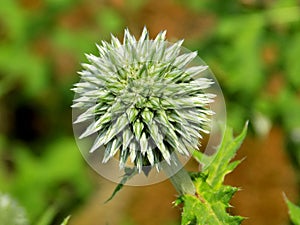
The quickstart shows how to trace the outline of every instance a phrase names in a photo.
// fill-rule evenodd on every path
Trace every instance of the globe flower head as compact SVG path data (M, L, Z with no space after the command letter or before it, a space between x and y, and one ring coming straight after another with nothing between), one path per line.
M172 154L177 154L189 156L191 152L198 149L199 141L203 133L209 133L212 112L209 107L215 95L204 92L213 84L212 80L206 78L201 74L207 70L208 66L190 66L191 62L197 57L197 52L181 53L182 40L172 44L166 41L166 32L160 32L154 40L150 40L148 32L145 27L138 41L126 28L123 43L113 36L110 43L102 41L101 45L97 45L99 56L87 54L88 64L82 64L83 69L80 73L81 81L74 85L73 90L76 94L72 107L82 109L83 113L79 115L74 123L89 121L89 124L79 138L82 139L96 133L96 137L89 151L104 151L102 163L106 163L115 156L119 156L119 167L123 168L131 161L141 172L144 166L156 167L159 171L162 160L172 165Z

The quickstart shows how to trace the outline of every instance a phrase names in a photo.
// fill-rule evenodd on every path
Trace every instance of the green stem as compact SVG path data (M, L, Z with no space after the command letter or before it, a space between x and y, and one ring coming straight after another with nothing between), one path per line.
M170 176L170 180L176 190L180 195L189 194L194 195L196 191L193 181L192 181L190 176L186 170L184 168L181 163L176 156L172 156L171 165L165 164L163 165L163 169L168 177L169 176Z

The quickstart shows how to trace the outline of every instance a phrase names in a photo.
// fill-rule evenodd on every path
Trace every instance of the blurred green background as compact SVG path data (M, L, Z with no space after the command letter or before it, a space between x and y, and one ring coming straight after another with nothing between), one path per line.
M93 173L80 155L73 137L70 106L72 102L73 94L70 89L79 78L75 71L80 70L80 62L85 62L84 53L96 53L95 43L110 39L110 32L122 39L124 28L128 27L137 37L145 24L149 30L152 37L166 28L169 41L185 39L184 46L192 50L197 50L200 56L210 67L219 81L226 99L228 122L236 131L240 130L246 120L250 120L250 131L241 154L249 158L228 181L237 185L249 192L236 197L233 212L252 218L242 224L288 224L287 209L281 201L283 190L296 202L298 198L300 169L300 4L295 0L130 0L2 0L0 10L0 192L9 194L23 206L32 224L47 214L52 224L58 224L65 216L72 214L71 224L77 225L120 224L125 225L148 224L179 224L179 210L167 211L175 197L175 191L170 193L169 183L152 187L128 188L107 207L101 205L114 186ZM161 212L154 209L140 211L141 207L152 204L160 208ZM274 186L279 187L268 199L264 193L270 193ZM275 195L279 197L278 203L272 200ZM103 194L105 187L109 190L107 195ZM169 196L167 200L162 193Z

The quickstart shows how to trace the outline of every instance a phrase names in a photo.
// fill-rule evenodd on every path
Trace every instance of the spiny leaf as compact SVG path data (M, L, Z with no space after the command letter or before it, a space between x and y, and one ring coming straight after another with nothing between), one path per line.
M182 216L182 225L234 225L238 225L242 222L243 218L239 216L230 216L229 214L225 215L226 211L222 208L225 206L220 203L211 204L202 199L203 203L200 203L200 201L197 197L189 195L184 196L184 205L185 205ZM222 211L220 210L221 208L223 211ZM218 213L216 212L221 211Z
M234 193L238 190L236 188L229 186L223 186L217 189L214 188L207 183L205 176L199 176L194 181L196 188L197 192L196 196L192 195L184 195L180 198L184 205L182 217L182 225L187 225L191 224L200 225L238 225L242 222L243 218L239 216L232 216L226 212L226 208L230 207L229 202ZM177 205L179 202L177 200Z
M177 204L184 203L182 218L182 225L189 225L193 224L198 225L239 225L244 218L239 216L233 216L228 213L226 208L231 207L229 203L232 197L238 189L238 188L223 185L225 175L232 171L239 163L239 161L230 162L234 156L237 150L240 146L246 134L247 128L247 124L241 133L235 138L233 138L231 127L225 130L225 135L221 145L216 153L211 156L207 156L199 152L194 152L193 155L199 162L203 164L203 171L199 173L195 173L191 175L196 188L196 195L183 195L174 203Z
M236 153L243 141L246 135L247 131L247 123L239 136L234 138L232 133L233 133L231 128L227 128L225 132L223 140L220 147L215 154L211 156L206 159L206 164L204 165L203 172L208 174L207 182L211 185L215 187L222 185L225 176L233 170L238 164L238 162L230 163L231 159L235 156ZM201 159L198 159L200 162L201 164Z

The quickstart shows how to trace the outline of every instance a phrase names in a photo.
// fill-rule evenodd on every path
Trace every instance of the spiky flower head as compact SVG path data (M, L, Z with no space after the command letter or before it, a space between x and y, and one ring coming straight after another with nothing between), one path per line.
M74 123L80 123L86 121L92 121L79 138L81 139L93 134L97 136L89 152L104 151L103 164L118 154L120 168L124 168L129 160L141 171L144 165L159 168L159 163L164 160L171 165L171 154L178 153L189 157L190 151L197 150L202 132L209 133L210 118L213 113L209 108L209 104L213 101L213 95L204 91L211 86L212 81L201 75L207 70L207 66L190 66L191 62L197 57L197 52L181 53L183 40L172 44L166 41L166 32L160 32L154 40L150 40L148 32L145 27L138 41L125 29L123 44L113 35L110 43L102 41L101 45L97 45L99 56L90 54L86 55L90 64L82 64L83 69L80 73L81 79L72 90L77 94L72 107L84 109L83 113L79 115Z

